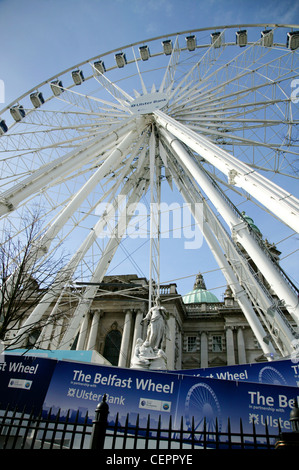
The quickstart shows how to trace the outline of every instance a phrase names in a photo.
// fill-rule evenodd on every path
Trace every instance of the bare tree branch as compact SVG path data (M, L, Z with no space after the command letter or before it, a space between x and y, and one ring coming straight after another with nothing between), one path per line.
M3 232L0 248L0 341L15 343L19 343L27 338L28 347L28 337L38 334L45 324L49 321L48 316L33 324L22 332L22 324L32 311L41 301L45 293L52 285L56 276L66 262L66 255L55 249L51 253L43 252L39 242L42 234L40 223L40 211L36 210L21 220L23 229L17 237L13 236L15 231L12 225ZM50 320L56 323L59 313Z

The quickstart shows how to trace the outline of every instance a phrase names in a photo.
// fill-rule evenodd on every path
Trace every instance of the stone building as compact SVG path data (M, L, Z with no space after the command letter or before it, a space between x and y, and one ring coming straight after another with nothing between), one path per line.
M249 363L268 360L257 340L229 286L223 294L223 300L219 300L206 286L203 276L199 273L196 277L193 288L189 293L181 296L175 283L160 286L160 296L161 304L168 313L169 317L167 322L170 340L165 339L161 347L167 358L167 370L174 370L202 368ZM140 338L144 341L147 334L147 323L142 321L148 312L149 283L146 278L128 274L115 276L105 276L97 291L88 312L84 317L75 339L64 348L62 338L72 319L84 288L80 287L68 298L62 299L60 306L60 315L56 321L47 325L47 317L55 308L55 304L50 305L44 319L46 326L42 331L37 329L23 346L51 350L71 349L81 351L95 351L102 363L122 367L131 367L136 349L136 341ZM271 253L274 262L279 263L279 251L265 239L264 245ZM247 217L248 224L262 242L262 235L251 218ZM262 283L268 284L248 257L249 263ZM14 337L12 332L8 335L7 342ZM285 312L289 322L293 323L289 315Z
M198 273L192 290L187 294L182 296L178 293L176 284L162 285L160 289L161 304L165 307L169 315L168 323L171 340L166 340L163 348L167 357L167 369L172 370L198 368L238 364L266 360L240 308L234 299L229 288L225 290L223 302L219 300L214 294L207 289L202 275ZM79 332L71 349L96 351L105 359L106 363L121 367L130 367L137 338L145 338L147 325L141 322L148 310L148 280L134 275L122 275L117 277L109 276L105 277L99 288L89 313L85 316ZM57 336L57 332L53 331L53 338L47 337L40 346L47 349L53 349L54 340Z

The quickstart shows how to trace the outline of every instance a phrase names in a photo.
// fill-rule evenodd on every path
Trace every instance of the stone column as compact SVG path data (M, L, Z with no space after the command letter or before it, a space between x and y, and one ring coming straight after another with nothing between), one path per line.
M231 327L227 327L226 330L226 337L227 357L227 365L235 365L235 359L234 344L233 331Z
M100 312L99 310L95 310L93 314L91 327L89 337L88 339L87 350L96 350L96 344L98 331L100 316Z
M206 332L202 332L201 335L201 368L207 368L208 366L208 338Z
M170 341L166 339L165 353L167 357L167 369L170 370L174 370L175 364L175 359L176 337L176 320L174 315L170 313L170 315L168 321L168 325L170 337Z
M182 369L182 332L180 328L178 326L177 335L177 340L178 346L177 359L175 365L176 369Z
M133 311L129 310L126 313L124 323L122 339L118 364L119 367L126 367L127 365L127 360L129 355L130 355L129 351L130 337L132 321L132 312Z
M132 349L132 354L134 353L134 349L136 344L136 340L139 338L142 338L143 340L143 327L141 323L141 322L143 318L143 312L140 310L138 310L136 314L134 328L133 340Z
M79 334L79 336L76 349L79 350L84 350L85 343L87 335L88 328L89 314L87 313L84 317L83 322L82 322Z
M244 337L243 332L243 328L241 327L239 327L237 333L238 352L239 365L240 364L245 364L246 362L246 353Z

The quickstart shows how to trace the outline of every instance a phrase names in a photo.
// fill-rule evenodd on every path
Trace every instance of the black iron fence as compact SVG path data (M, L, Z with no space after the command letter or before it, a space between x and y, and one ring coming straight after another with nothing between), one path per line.
M8 407L0 412L0 449L91 449L95 450L110 449L161 449L166 450L191 449L265 449L269 450L286 446L299 446L299 433L289 433L285 436L278 425L277 434L270 434L266 424L263 433L257 432L254 421L251 432L244 432L241 419L239 429L232 429L228 418L226 429L220 431L216 420L212 429L204 419L200 429L196 427L193 420L191 426L185 427L183 417L179 425L173 426L171 415L166 426L161 424L161 418L153 426L150 415L146 421L141 423L138 414L133 423L128 413L125 422L120 422L118 414L113 421L109 421L109 408L104 398L103 402L97 407L93 421L87 414L83 418L79 411L75 416L69 412L65 416L55 410L55 416L51 409L46 413L42 410L38 413L21 409Z

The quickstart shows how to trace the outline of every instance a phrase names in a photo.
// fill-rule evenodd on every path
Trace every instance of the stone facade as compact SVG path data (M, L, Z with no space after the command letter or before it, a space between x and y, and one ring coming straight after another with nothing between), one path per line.
M167 369L172 370L187 369L239 364L266 360L241 310L233 297L229 288L225 291L223 301L212 302L214 296L204 295L205 302L201 302L201 298L196 298L196 303L183 303L186 296L182 297L177 291L177 284L161 285L160 292L161 302L169 314L168 324L171 340L165 340L163 347L167 357ZM84 319L72 348L79 350L95 350L113 365L121 367L130 367L136 343L137 338L145 338L147 325L141 322L148 311L148 281L144 278L139 278L135 275L124 275L115 277L109 276L105 277L93 302L92 307ZM52 330L52 336L45 337L41 346L47 349L53 349L59 340L55 326ZM64 318L64 323L60 328L62 334L71 318L70 312Z
M165 340L162 349L166 352L168 370L175 370L201 368L250 363L267 360L231 291L228 287L221 302L207 290L203 279L201 275L196 277L193 292L182 297L178 292L176 284L162 285L160 289L161 304L169 314L168 325L171 340ZM121 367L130 367L138 337L145 340L147 331L147 323L142 321L148 311L148 280L135 275L105 276L87 314L84 318L71 349L95 351L106 360L103 363ZM72 297L72 302L66 299L59 320L45 328L41 336L39 331L32 336L25 346L54 350L62 347L60 342L76 308L80 293L80 287ZM54 304L49 306L49 314L53 308Z

